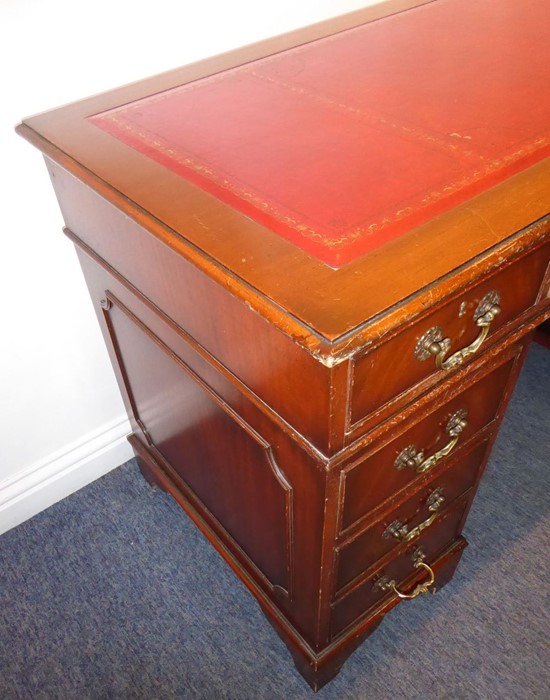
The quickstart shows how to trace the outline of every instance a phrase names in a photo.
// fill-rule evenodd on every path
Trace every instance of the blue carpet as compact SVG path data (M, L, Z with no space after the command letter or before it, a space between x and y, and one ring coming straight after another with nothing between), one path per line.
M169 496L146 485L134 462L130 462L0 538L0 700L136 699L295 700L315 697L294 668L287 651L244 588ZM546 700L550 699L549 598L550 472L550 351L533 345L465 531L470 542L454 580L436 596L426 596L399 606L345 664L339 676L315 696L319 700L353 699Z

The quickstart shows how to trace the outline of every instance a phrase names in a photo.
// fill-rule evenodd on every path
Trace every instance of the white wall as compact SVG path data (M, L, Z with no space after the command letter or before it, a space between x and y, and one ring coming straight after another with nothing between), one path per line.
M71 243L61 233L62 220L40 154L13 133L13 126L23 117L189 62L371 4L374 0L280 0L269 4L251 0L203 0L193 3L174 0L97 0L91 4L70 0L0 0L0 65L2 70L0 124L0 184L2 221L0 263L1 318L0 363L0 532L8 529L128 459L132 455L124 439L129 427L114 378Z

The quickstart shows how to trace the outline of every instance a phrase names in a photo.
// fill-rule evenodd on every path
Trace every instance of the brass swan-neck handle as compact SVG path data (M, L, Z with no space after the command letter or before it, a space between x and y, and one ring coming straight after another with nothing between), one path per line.
M486 294L479 303L473 316L476 326L480 328L480 332L472 343L446 357L451 347L451 342L450 338L443 337L443 329L439 326L434 326L421 336L415 348L415 356L417 360L423 361L435 355L435 366L441 370L450 370L460 366L470 357L478 352L488 335L493 321L501 311L500 302L500 295L495 290Z
M431 469L453 450L457 444L462 433L467 426L467 409L460 409L449 418L445 431L450 438L446 445L429 457L426 458L423 451L418 451L415 445L409 445L402 450L397 457L394 463L396 469L401 470L407 467L413 469L418 473L422 473Z

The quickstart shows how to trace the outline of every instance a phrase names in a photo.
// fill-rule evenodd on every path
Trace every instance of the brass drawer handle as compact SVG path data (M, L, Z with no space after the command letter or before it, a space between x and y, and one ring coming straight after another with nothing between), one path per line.
M428 579L418 584L411 593L403 593L398 590L396 582L384 576L377 580L374 585L375 590L379 590L386 592L391 590L401 599L413 599L423 594L427 593L435 581L435 574L432 568L422 560L426 557L420 547L413 555L414 569L424 569L428 574ZM434 593L436 589L432 589Z
M398 520L393 521L386 529L383 534L384 538L393 537L402 542L407 542L415 538L427 528L431 526L438 517L442 506L445 500L442 488L436 488L430 495L426 502L428 509L431 514L428 518L409 531L407 525Z
M401 470L407 467L414 469L418 473L422 473L431 469L452 451L458 442L460 436L467 425L467 409L461 409L452 415L445 429L450 438L449 442L445 446L428 458L425 459L423 451L418 452L415 445L410 445L404 448L397 457L394 463L396 469Z
M397 589L395 582L392 582L391 589L400 599L413 599L428 592L430 587L435 581L435 574L432 568L427 564L422 561L418 561L415 565L415 568L422 568L428 572L429 577L427 581L418 584L412 592L408 594L403 593Z
M441 326L435 326L429 329L419 340L415 349L415 358L420 361L424 361L434 354L436 367L443 370L450 370L463 364L467 359L478 351L488 335L491 324L500 311L500 295L495 290L485 295L479 303L473 316L476 325L481 329L475 340L469 345L457 351L445 359L451 347L451 339L443 337L443 332Z

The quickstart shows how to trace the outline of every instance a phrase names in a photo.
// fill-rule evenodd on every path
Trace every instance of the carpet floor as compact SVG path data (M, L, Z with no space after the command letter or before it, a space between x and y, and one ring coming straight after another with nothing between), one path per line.
M550 351L535 345L530 352L464 533L470 542L454 580L436 596L424 596L398 606L376 631L348 660L338 677L315 696L295 670L287 651L247 592L170 497L145 483L132 461L0 537L0 700L137 699L272 700L316 698L320 700L431 700L548 700L550 696L549 606L550 476Z

